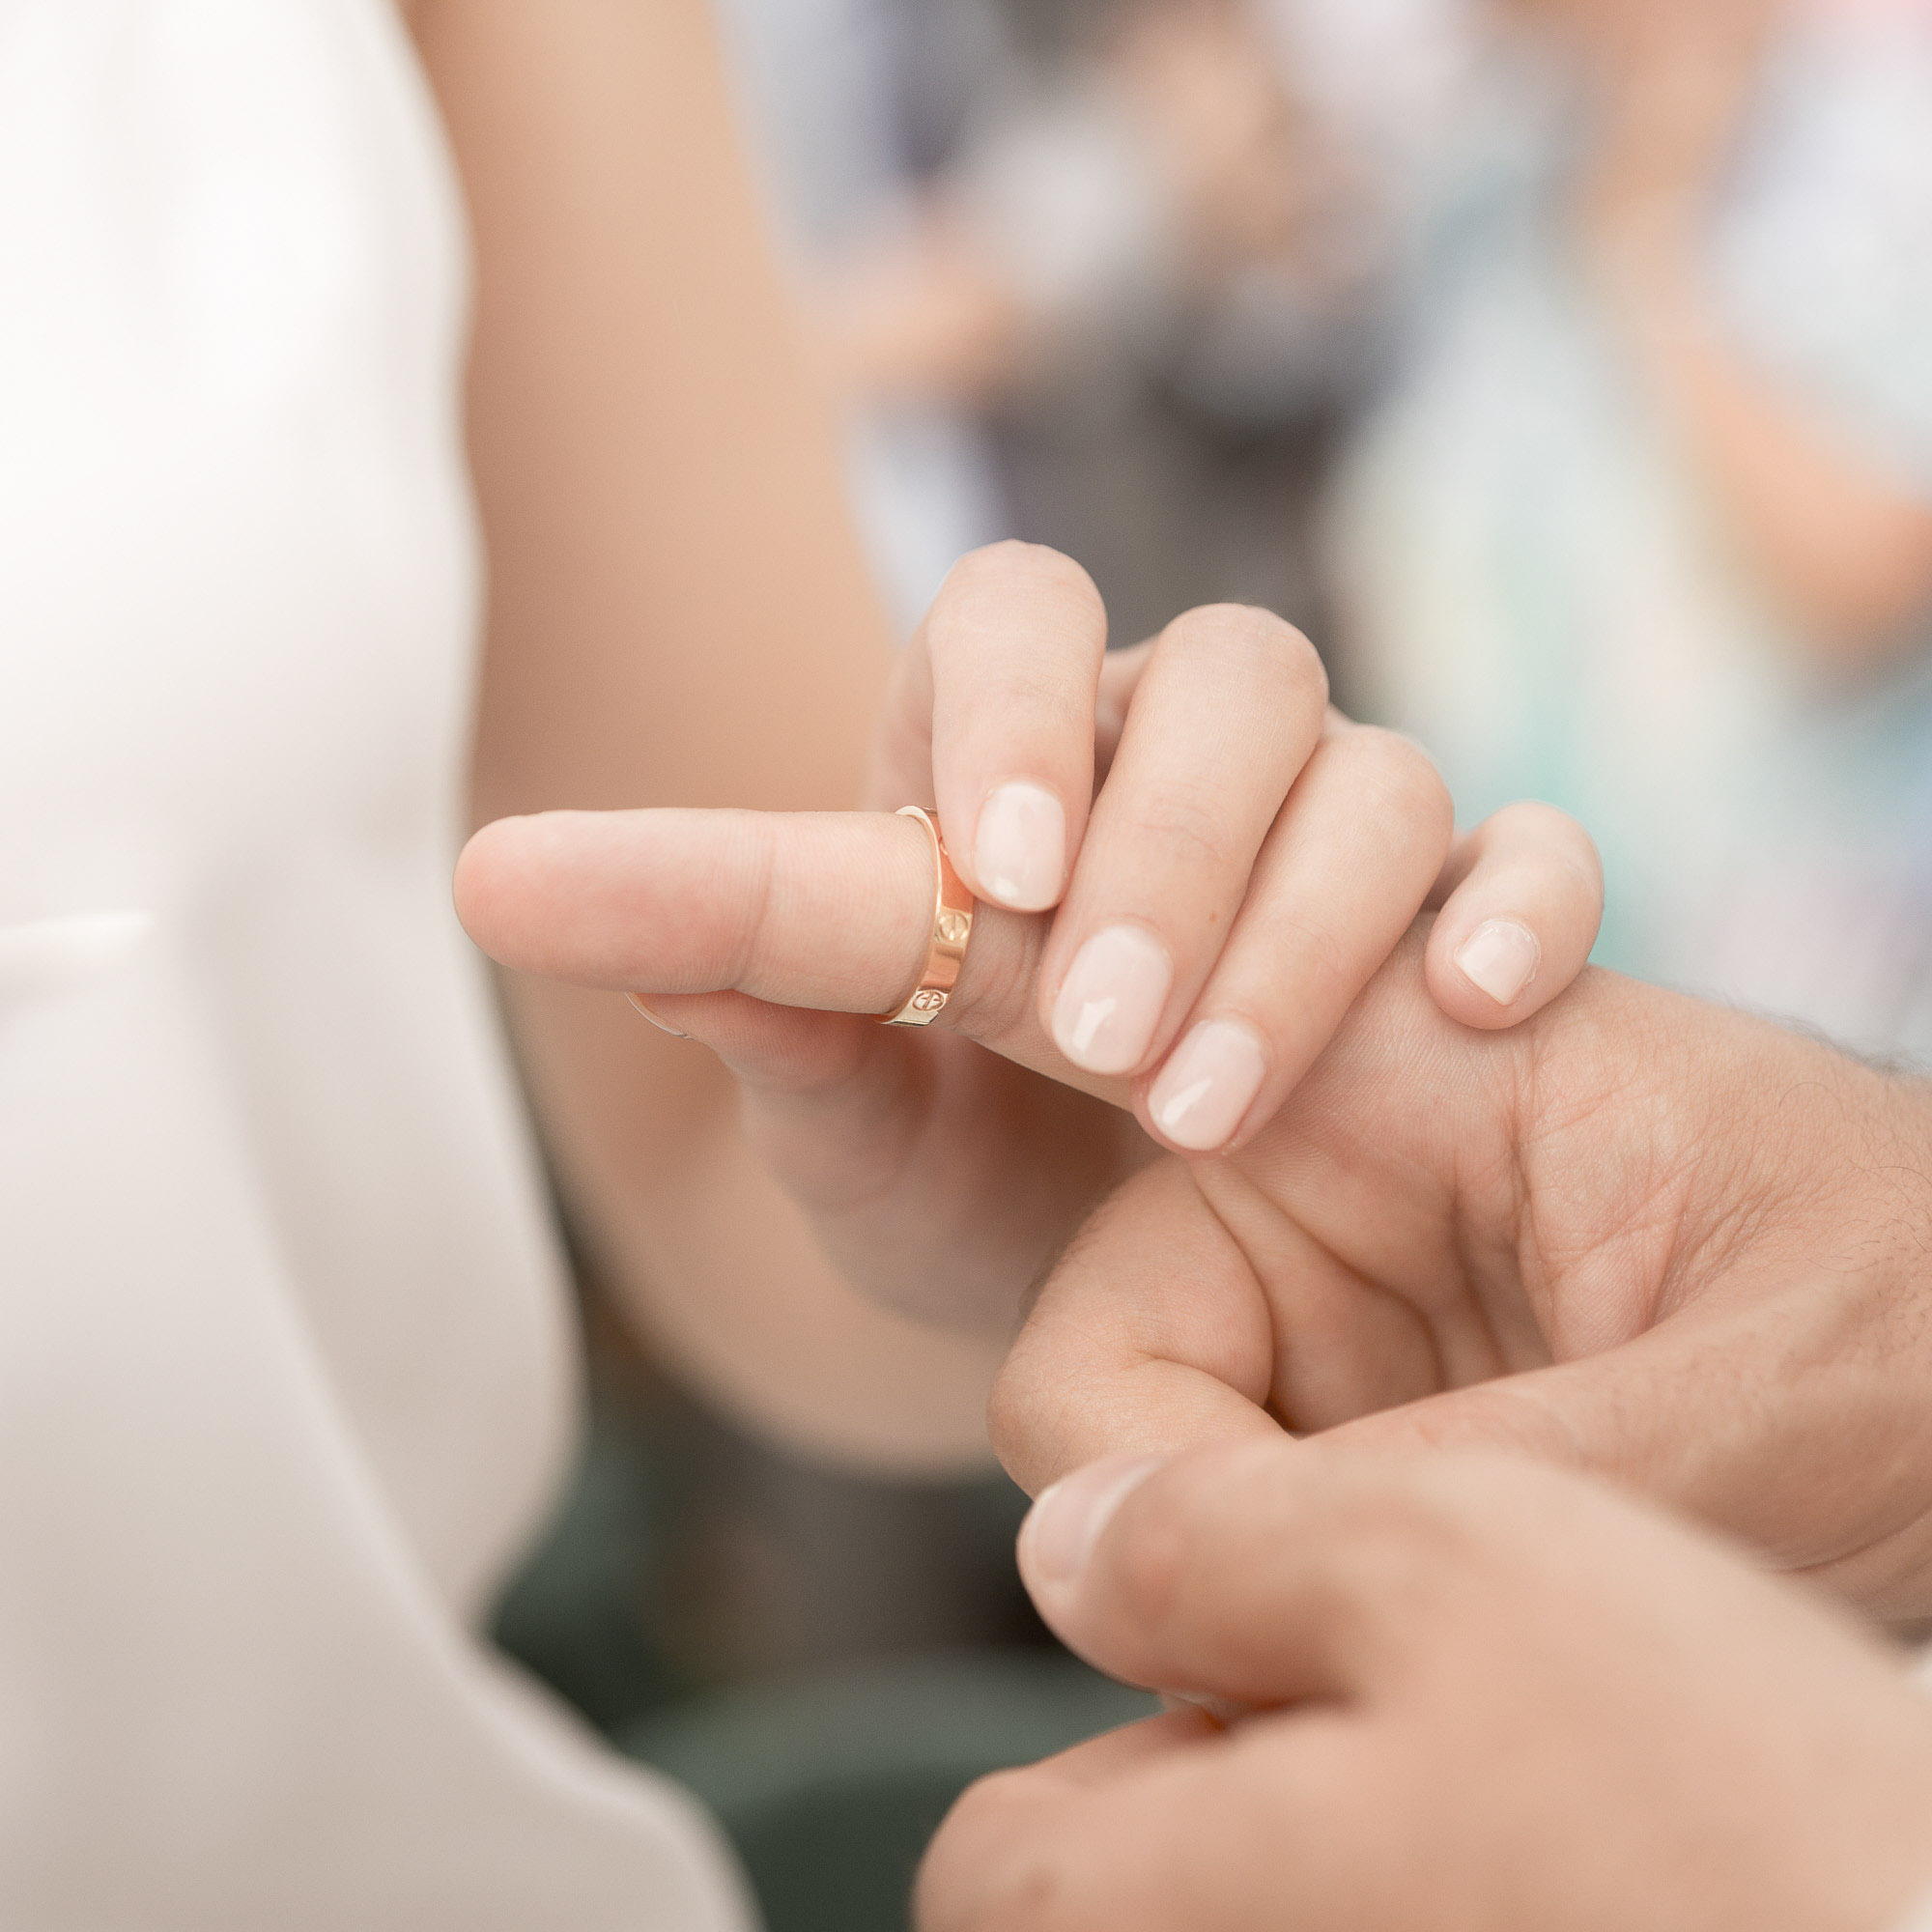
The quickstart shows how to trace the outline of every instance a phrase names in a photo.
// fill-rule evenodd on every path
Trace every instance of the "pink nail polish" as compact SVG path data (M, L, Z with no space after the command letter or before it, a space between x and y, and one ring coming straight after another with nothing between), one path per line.
M1204 1152L1222 1148L1234 1137L1255 1101L1267 1072L1267 1055L1259 1037L1248 1026L1229 1021L1209 1021L1193 1028L1164 1065L1150 1094L1150 1111L1158 1129L1178 1148Z
M1530 983L1540 962L1540 943L1527 927L1513 921L1492 920L1478 927L1455 952L1454 962L1466 978L1502 1009L1514 1005Z
M1054 1008L1052 1034L1061 1051L1074 1065L1095 1074L1116 1075L1130 1072L1147 1057L1172 987L1173 970L1165 948L1143 928L1122 924L1103 929L1085 942L1069 970Z

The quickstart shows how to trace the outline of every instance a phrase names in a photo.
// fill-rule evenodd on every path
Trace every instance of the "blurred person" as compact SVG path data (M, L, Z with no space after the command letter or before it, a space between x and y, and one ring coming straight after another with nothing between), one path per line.
M1577 812L1601 838L1611 883L1605 960L1810 1021L1866 1051L1932 1051L1932 19L1918 6L1517 0L1507 8L1416 274L1398 376L1350 453L1333 510L1334 583L1365 710L1422 738L1468 806L1532 793Z
M1125 636L1150 635L1202 594L1237 595L1321 628L1312 567L1294 533L1308 530L1327 424L1363 366L1352 286L1362 256L1351 221L1334 219L1342 151L1278 57L1271 22L1247 0L1138 0L1129 7L1009 7L1009 46L944 164L888 218L860 229L818 269L821 331L847 390L874 416L938 412L981 428L1011 532L1074 552L1092 566Z
M838 455L751 208L703 8L505 0L5 0L0 6L0 389L7 820L0 980L4 1589L0 1589L0 1920L23 1926L741 1926L743 1886L695 1805L581 1734L476 1639L491 1598L543 1508L570 1435L575 1376L558 1252L487 985L448 914L448 865L465 818L649 800L817 809L858 803L890 668L885 629L843 516ZM520 981L506 988L518 1064L588 1258L686 1379L751 1426L853 1466L947 1469L977 1460L999 1323L1093 1196L1148 1156L1142 1129L1077 1085L1136 1070L1174 1140L1273 1104L1429 894L1450 847L1448 802L1414 748L1331 718L1310 647L1256 612L1210 609L1103 675L1104 613L1074 565L1024 549L970 560L898 667L871 797L938 799L994 977L957 1013L1048 1070L826 1014L781 1039L746 1112L810 1214L761 1169L725 1073L612 1000ZM909 818L818 811L776 839L741 816L643 812L621 907L746 982L814 949L880 1011L915 983L937 929L931 838ZM1539 880L1577 864L1571 832L1469 848L1443 878L1444 918L1544 934L1541 976L1496 993L1481 949L1443 952L1437 991L1474 1023L1506 1026L1536 1009L1580 960L1593 901L1541 923ZM1270 1035L1179 1033L1199 1001L1262 963L1296 1004ZM783 1078L840 1056L847 1113L787 1141ZM839 863L831 895L780 892L784 842ZM569 815L497 829L498 856L582 830ZM486 845L465 874L473 917L492 905ZM461 380L474 271L467 456ZM1211 743L1212 795L1186 789Z

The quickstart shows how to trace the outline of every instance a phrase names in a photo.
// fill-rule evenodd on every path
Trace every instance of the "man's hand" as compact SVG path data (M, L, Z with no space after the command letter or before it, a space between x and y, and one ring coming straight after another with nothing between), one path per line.
M994 1437L1009 1468L1032 1491L1107 1454L1170 1452L1210 1440L1328 1431L1381 1443L1497 1445L1609 1474L1748 1539L1784 1569L1814 1571L1883 1616L1909 1623L1932 1615L1932 1094L1767 1023L1598 973L1517 1034L1478 1036L1446 1021L1423 989L1419 935L1372 987L1328 1053L1272 1123L1231 1157L1151 1166L1102 1208L1047 1281L995 1392Z
M1196 1454L1168 1468L1102 1463L1043 1497L1022 1536L1022 1562L1041 1611L1074 1648L1113 1674L1241 1707L1230 1729L1186 1711L1147 1722L969 1791L933 1845L918 1891L922 1932L1249 1932L1270 1925L1373 1932L1514 1927L1567 1932L1884 1932L1932 1880L1932 1714L1891 1657L1810 1597L1598 1486L1503 1458L1391 1458L1278 1442Z

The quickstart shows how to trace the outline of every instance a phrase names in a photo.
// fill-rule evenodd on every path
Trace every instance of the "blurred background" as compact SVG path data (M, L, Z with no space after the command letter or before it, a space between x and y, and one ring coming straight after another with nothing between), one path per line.
M1932 8L1910 0L718 0L776 229L848 420L851 484L883 591L908 630L961 552L1010 535L1065 549L1094 572L1123 644L1204 600L1270 606L1318 640L1344 707L1416 735L1441 763L1467 821L1525 795L1562 805L1598 836L1609 876L1605 963L1776 1012L1872 1054L1923 1060L1932 1031ZM1010 1558L1023 1500L1000 1478L905 1488L806 1468L740 1436L666 1382L587 1286L596 1426L554 1536L501 1609L501 1638L610 1734L697 1785L733 1826L777 1929L896 1927L917 1847L960 1782L1146 1709L1055 1653L1028 1610Z

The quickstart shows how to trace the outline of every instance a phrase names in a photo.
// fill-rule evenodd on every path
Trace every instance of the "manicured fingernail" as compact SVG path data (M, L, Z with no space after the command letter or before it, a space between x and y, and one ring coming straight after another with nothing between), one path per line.
M1165 947L1138 926L1120 925L1104 929L1087 941L1074 959L1054 1008L1053 1036L1066 1059L1088 1071L1110 1076L1129 1072L1146 1058L1171 990L1173 971Z
M1131 1492L1165 1463L1165 1457L1125 1460L1114 1458L1092 1464L1045 1490L1036 1501L1021 1529L1018 1548L1022 1571L1031 1589L1057 1595L1076 1585L1103 1530Z
M674 1027L651 1010L636 993L626 994L629 1002L639 1014L662 1032L681 1039L690 1039L692 1036Z
M1513 921L1493 920L1478 927L1456 952L1453 961L1468 980L1500 1007L1512 1007L1528 985L1540 962L1540 944L1532 930Z
M976 838L974 866L980 887L1001 904L1017 911L1036 912L1047 909L1059 901L1065 883L1066 836L1065 812L1059 799L1038 784L1015 780L993 790L982 807Z
M1195 1027L1170 1058L1151 1090L1149 1106L1155 1124L1178 1148L1206 1152L1224 1146L1235 1134L1257 1096L1266 1073L1266 1057L1260 1038L1246 1025L1211 1020Z

